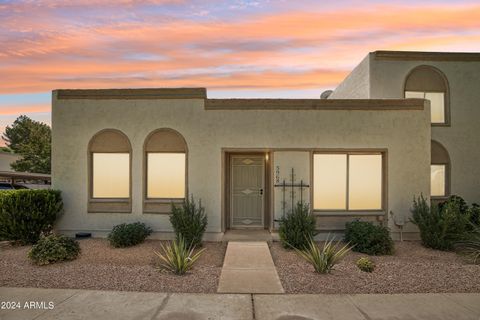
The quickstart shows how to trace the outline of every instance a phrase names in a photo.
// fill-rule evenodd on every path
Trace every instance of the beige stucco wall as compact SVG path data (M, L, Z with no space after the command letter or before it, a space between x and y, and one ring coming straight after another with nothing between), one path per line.
M299 185L302 180L305 185L310 185L310 152L304 151L278 151L273 153L273 179L273 183L278 186L274 188L274 219L278 220L282 218L284 213L287 213L292 210L292 203L291 188L286 187L285 194L285 209L283 206L283 187L278 187L284 180L286 185L291 184L292 168L294 172L294 183ZM302 196L303 200L306 204L310 204L310 189L305 186ZM293 190L294 194L293 199L293 206L297 202L301 200L300 189L296 186ZM279 227L278 221L274 225L275 229Z
M210 237L222 232L222 148L259 148L278 151L274 149L304 149L321 148L348 149L379 148L388 150L388 209L398 214L408 215L413 194L429 194L430 135L428 102L424 109L414 110L204 110L204 99L148 99L142 100L98 99L78 99L58 100L54 91L52 111L52 175L53 187L62 190L65 204L65 212L57 227L62 232L93 231L95 236L102 236L116 224L132 221L143 221L151 225L156 232L171 232L167 214L142 214L142 149L145 137L153 130L164 127L173 128L182 134L188 144L188 188L197 198L201 198L207 210L209 222L207 231ZM114 128L120 130L128 136L132 145L132 188L133 208L132 213L87 213L87 146L90 139L97 132L106 128ZM305 152L301 155L274 153L273 162L278 156L278 163L288 167L289 163L305 163ZM307 177L306 168L297 171Z
M329 99L341 99L345 98L358 99L365 99L369 98L370 90L370 55L367 55L341 83L339 84L328 98Z
M389 61L372 59L370 63L370 77L371 85L370 98L399 98L403 97L404 82L409 72L417 66L422 65L434 66L444 73L448 80L450 91L450 111L451 125L443 127L433 126L431 135L433 139L441 143L448 150L451 160L451 193L462 196L469 202L480 202L480 128L479 124L480 114L480 62L444 61Z

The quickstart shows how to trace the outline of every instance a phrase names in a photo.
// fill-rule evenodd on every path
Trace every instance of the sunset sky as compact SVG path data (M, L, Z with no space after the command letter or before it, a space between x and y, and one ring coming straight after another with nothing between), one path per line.
M480 51L480 1L430 1L426 0L378 1L341 1L297 0L293 1L137 0L0 0L0 132L20 114L26 114L34 119L50 124L50 97L52 89L63 88L185 87L193 86L207 87L209 97L255 97L318 98L323 90L335 87L368 52L377 50Z

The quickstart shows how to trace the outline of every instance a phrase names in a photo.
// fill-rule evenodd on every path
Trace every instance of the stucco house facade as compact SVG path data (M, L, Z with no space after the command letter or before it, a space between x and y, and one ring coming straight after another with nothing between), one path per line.
M89 232L98 237L105 236L116 224L141 220L154 228L154 237L169 238L172 234L169 218L171 204L180 202L190 194L201 200L208 215L207 240L219 240L228 229L264 229L276 231L279 219L298 201L308 203L317 221L317 227L323 234L341 232L346 222L358 218L388 225L394 238L398 238L401 224L408 220L413 197L422 194L439 200L451 194L459 194L470 202L480 200L480 159L480 130L478 124L480 117L480 54L395 52L378 51L369 54L327 99L209 99L205 88L74 90L54 90L52 100L52 186L62 191L66 211L56 227L63 233ZM407 223L403 229L404 238L418 238L416 227Z

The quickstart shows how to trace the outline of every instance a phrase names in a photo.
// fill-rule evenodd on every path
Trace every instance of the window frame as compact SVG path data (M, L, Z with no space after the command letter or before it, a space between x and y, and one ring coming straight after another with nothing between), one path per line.
M88 180L87 187L88 188L87 193L88 197L87 210L88 213L131 213L132 211L132 149L130 141L127 135L120 130L108 128L101 130L92 136L88 143L87 152L87 176ZM129 196L125 198L95 198L93 195L93 185L94 175L93 156L96 153L107 153L122 154L129 153ZM124 140L125 145L120 147L116 146L110 146L104 150L96 150L94 147L95 141L103 136L101 135L113 134L117 136L117 138ZM112 149L120 149L121 151Z
M432 166L443 166L444 168L444 194L442 195L432 195L432 190L430 190L430 198L435 200L436 199L441 199L439 200L445 199L449 197L448 188L448 164L446 163L431 163L430 166L430 170ZM432 179L430 175L430 184L432 183Z
M430 116L430 122L431 126L449 126L449 115L448 117L449 111L447 114L447 100L446 95L448 94L444 91L438 91L431 90L427 91L415 90L404 90L404 98L407 99L413 99L411 98L407 98L405 93L409 92L422 93L424 97L421 99L430 100L426 98L426 94L429 93L443 93L443 98L444 102L443 109L444 122L432 122L432 118ZM431 105L430 103L430 107L431 109Z
M170 128L160 128L152 131L145 137L143 148L143 188L142 192L143 204L142 212L148 214L171 214L171 204L178 205L183 204L189 193L188 186L188 146L186 141L182 134L175 130ZM185 153L185 194L184 198L148 198L148 153ZM148 151L147 146L153 135L164 133L168 135L174 135L178 139L177 143L181 143L183 150L176 149Z
M166 202L170 203L173 202L184 201L188 194L187 189L187 153L177 152L163 152L157 151L153 152L145 151L145 194L144 196L146 201ZM184 183L184 188L185 192L184 197L179 198L157 197L148 197L148 155L150 154L184 154L185 156L185 167L184 174L185 172Z
M101 200L116 200L123 201L128 199L131 198L131 154L130 154L126 152L90 152L91 160L91 182L92 182L90 198L94 201ZM94 160L94 155L97 154L112 154L125 155L125 154L129 155L129 195L126 197L95 197L94 194L94 175L95 171Z
M448 151L444 145L438 141L431 139L431 156L430 167L433 165L445 165L445 196L432 196L430 191L430 199L434 201L442 201L447 199L451 194L451 160L450 155ZM438 153L433 154L434 146L439 151L444 153L442 159L434 159L434 156L439 156ZM431 182L431 176L430 178L430 184Z
M405 91L422 92L444 92L444 115L445 123L432 123L430 120L431 127L451 127L450 97L450 87L448 79L444 73L439 69L431 65L424 64L418 65L409 70L407 74L404 79L403 88L403 97L405 98ZM426 70L432 72L439 76L442 80L444 89L443 87L441 91L439 88L430 89L426 90L425 88L412 88L408 85L408 81L412 75L416 72L421 72ZM409 87L407 91L407 86Z
M383 149L338 150L336 149L331 150L325 149L320 150L314 150L311 154L311 193L312 211L317 214L322 215L373 215L380 216L385 214L387 206L387 150ZM315 196L314 183L315 172L314 157L318 154L341 154L346 155L346 180L345 209L316 209L314 201ZM349 209L349 190L350 182L349 184L350 170L350 155L381 155L381 161L381 205L380 209Z

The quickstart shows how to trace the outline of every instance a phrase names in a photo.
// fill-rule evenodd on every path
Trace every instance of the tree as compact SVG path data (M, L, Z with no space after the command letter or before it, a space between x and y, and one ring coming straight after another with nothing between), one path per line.
M51 128L45 124L31 119L25 115L20 115L11 126L7 126L3 135L2 139L6 142L6 146L18 154L22 155L22 159L20 159L11 164L12 169L16 171L39 173L50 173L51 169Z

